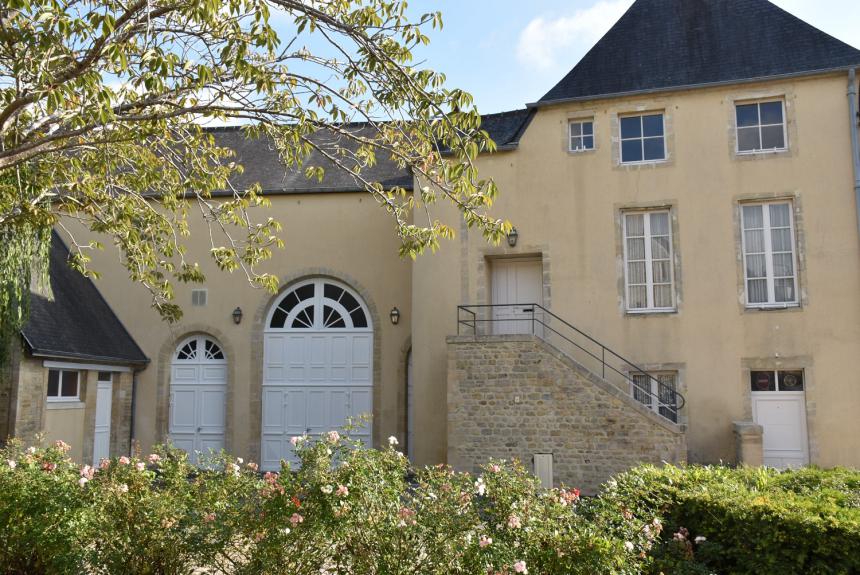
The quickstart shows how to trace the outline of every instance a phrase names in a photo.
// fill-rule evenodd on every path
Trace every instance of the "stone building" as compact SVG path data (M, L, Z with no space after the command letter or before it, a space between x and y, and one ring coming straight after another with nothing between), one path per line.
M361 437L371 445L395 435L418 465L446 462L467 470L489 457L517 457L532 465L544 481L593 489L609 475L639 462L675 461L764 463L776 466L860 466L860 232L856 191L860 186L854 67L860 67L860 52L763 0L639 0L547 96L521 109L483 117L499 151L479 157L481 176L494 178L502 192L493 212L514 222L517 232L495 247L463 226L457 238L413 262L397 257L398 241L387 215L355 182L330 169L321 183L283 169L269 141L247 140L237 128L212 131L218 142L235 150L246 171L235 183L239 188L258 181L271 201L271 215L284 224L286 246L265 267L280 277L282 288L275 296L249 287L243 277L221 275L207 259L207 238L192 234L189 254L202 262L211 283L176 290L186 315L179 325L168 328L148 306L144 288L130 285L111 250L94 257L100 293L140 346L143 354L88 362L129 367L137 382L132 396L133 436L144 448L169 440L192 452L222 447L271 469L291 456L289 437L339 427L349 415L373 414ZM382 160L370 176L386 185L412 186L411 175ZM17 435L48 427L43 423L11 429ZM84 430L82 458L92 450ZM37 361L26 345L21 358Z

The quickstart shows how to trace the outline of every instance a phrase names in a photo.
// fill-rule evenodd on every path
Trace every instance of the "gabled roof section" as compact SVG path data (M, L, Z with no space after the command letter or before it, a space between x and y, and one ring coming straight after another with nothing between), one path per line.
M31 291L31 306L29 320L21 332L32 354L41 357L82 360L125 365L145 365L149 360L113 312L91 280L71 268L68 264L69 251L55 231L52 236L49 270L52 299Z
M539 106L559 102L719 84L729 84L769 78L786 77L843 69L860 65L860 51L817 29L766 0L637 0L623 16L562 80L534 105Z
M520 139L534 116L535 111L527 108L517 110L483 115L481 128L487 132L496 144L498 150L509 150L517 147Z

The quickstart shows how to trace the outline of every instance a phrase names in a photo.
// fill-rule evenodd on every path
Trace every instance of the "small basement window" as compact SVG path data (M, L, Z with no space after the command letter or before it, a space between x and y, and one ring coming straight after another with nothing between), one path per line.
M594 126L592 120L578 120L569 122L569 152L580 152L594 149Z
M50 369L48 373L48 380L47 401L78 401L80 397L79 390L79 372L70 370Z

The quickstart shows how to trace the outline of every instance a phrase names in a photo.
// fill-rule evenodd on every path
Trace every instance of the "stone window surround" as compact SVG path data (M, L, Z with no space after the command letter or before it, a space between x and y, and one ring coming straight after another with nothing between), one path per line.
M612 169L624 171L664 168L675 165L675 139L674 116L668 100L662 97L650 99L646 103L636 104L628 104L610 111ZM626 163L621 163L621 151L620 118L627 116L655 114L660 112L663 116L664 138L666 156L663 160Z
M687 364L683 362L658 362L656 363L647 363L641 364L635 367L628 365L627 373L628 377L633 373L641 372L637 367L652 375L658 375L662 373L673 373L676 375L675 386L675 391L686 398L687 388L687 383L686 374ZM688 406L686 404L678 410L678 425L686 426L688 423Z
M728 115L727 121L728 149L730 158L735 161L759 161L771 158L795 156L799 152L797 129L797 122L795 109L796 95L793 89L788 85L780 85L756 89L746 89L730 93L725 98ZM786 137L786 149L774 151L738 152L737 147L737 128L736 105L778 99L783 101L784 117Z
M732 199L733 235L735 244L736 260L737 291L739 310L741 314L771 313L796 313L801 311L809 305L808 288L806 278L807 272L804 225L801 194L795 191L784 193L746 194L735 195ZM746 303L746 291L742 234L741 208L744 203L765 202L771 201L790 201L793 210L797 276L797 283L799 294L798 303L782 307L749 307Z
M753 422L752 403L752 397L750 387L751 371L804 370L804 393L807 422L807 429L810 464L815 464L819 459L817 408L817 389L815 381L813 357L808 356L780 357L777 353L774 357L742 358L740 364L739 392L743 398L743 420Z
M683 303L682 290L683 282L680 245L679 202L675 199L650 202L626 203L617 203L613 205L615 225L616 258L618 271L617 290L619 300L619 310L623 317L629 318L646 317L673 316L680 313ZM669 210L672 240L674 284L673 286L675 306L674 310L628 310L626 298L626 275L624 253L624 242L623 219L624 214L628 212L645 211L651 210Z
M585 109L568 113L565 121L562 127L562 148L565 154L574 157L595 154L600 148L599 144L598 131L600 127L598 119L598 110L594 109ZM589 149L570 150L570 136L569 127L572 122L586 122L591 121L593 128L593 148Z

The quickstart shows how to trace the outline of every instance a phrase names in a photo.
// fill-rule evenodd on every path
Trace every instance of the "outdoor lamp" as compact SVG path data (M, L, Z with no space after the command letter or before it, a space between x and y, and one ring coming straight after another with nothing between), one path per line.
M391 323L396 326L399 322L400 318L400 311L396 306L391 309L390 313L390 317Z
M512 228L510 232L507 236L507 242L510 247L515 247L517 243L518 237L518 232L516 228Z
M232 315L233 321L236 325L240 324L243 316L243 313L240 307L237 307L233 310Z

